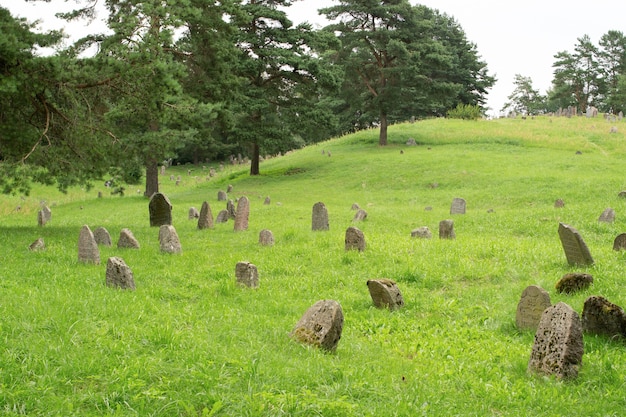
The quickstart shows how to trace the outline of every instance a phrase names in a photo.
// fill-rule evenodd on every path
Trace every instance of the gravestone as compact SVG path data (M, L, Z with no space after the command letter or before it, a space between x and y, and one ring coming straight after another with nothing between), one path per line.
M93 232L95 240L98 245L100 245L108 247L112 246L112 242L111 237L107 229L103 227L99 227Z
M584 303L582 315L582 324L583 332L591 334L605 335L611 338L622 338L626 337L626 314L622 308L610 302L606 298L599 296L590 296Z
M450 210L450 214L465 214L466 212L466 202L464 199L460 198L454 198L452 202Z
M266 205L270 205L271 201L270 197L268 195L267 198L266 196L263 204Z
M336 300L320 300L308 309L295 326L290 336L298 342L314 346L331 352L335 351L340 340L342 333L344 319L341 306Z
M428 227L427 226L423 226L415 229L411 231L411 237L414 238L419 238L428 239L432 238L432 233Z
M217 198L218 201L226 201L227 199L227 194L223 190L219 190L221 191L218 191Z
M248 229L249 216L249 212L250 208L249 205L249 201L247 197L243 196L238 201L235 219L234 226L234 231L244 231Z
M209 203L206 201L204 201L201 208L198 218L197 228L201 230L214 227L213 215Z
M565 204L563 200L561 199L557 199L554 204L554 207L557 208L563 208Z
M593 279L592 275L584 273L567 273L556 283L555 288L559 293L571 294L588 288L593 283Z
M312 211L312 231L325 231L329 230L329 223L328 212L326 207L323 202L319 202L314 205Z
M120 231L120 235L118 240L117 247L120 248L139 249L140 247L139 243L130 230L126 228L124 228Z
M100 264L100 256L98 246L94 237L94 235L88 226L84 225L81 229L79 236L78 245L78 258L79 262L88 263Z
M455 239L456 235L455 234L454 228L454 224L453 220L447 219L448 220L444 220L440 221L439 226L439 238L442 239Z
M520 300L517 306L516 315L516 325L519 329L524 330L528 329L536 331L542 316L543 311L547 308L551 306L550 294L542 288L534 285L530 285L523 292Z
M251 288L259 288L259 279L257 267L253 264L249 262L237 262L235 270L236 279L237 283L245 286Z
M230 193L231 193L233 189L233 186L229 184L227 187L227 191L225 192Z
M228 221L229 217L228 211L226 210L221 210L218 214L215 221L217 223L225 223Z
M362 221L366 219L368 214L367 213L365 210L361 209L359 209L355 215L353 219L354 222Z
M172 225L172 206L168 198L163 194L158 192L153 194L150 200L149 204L150 224L151 227L159 227L165 225Z
M366 244L364 235L362 231L355 227L351 227L353 226L347 228L345 235L345 251L352 250L357 250L361 252L365 250Z
M131 270L125 262L120 257L110 257L107 262L106 271L106 286L122 289L136 290L133 274Z
M188 212L188 218L189 220L193 220L199 218L199 213L197 209L198 208L192 207L191 206Z
M618 194L618 197L621 198L626 198L626 190L622 190L624 191L620 191Z
M413 138L409 138L406 142L405 144L408 146L416 146L417 144L415 139Z
M263 246L273 246L274 244L274 238L273 234L270 230L266 229L263 229L259 234L259 244Z
M615 238L613 245L613 250L618 251L622 250L626 250L626 233L622 233Z
M548 307L543 313L535 337L530 359L528 365L529 371L545 375L553 375L559 379L572 379L577 377L579 368L582 364L582 359L584 350L583 343L582 326L578 314L567 304L560 302L554 306Z
M45 226L51 219L52 214L50 208L44 205L38 212L38 225L41 226Z
M236 209L233 200L229 199L227 202L227 206L226 211L227 209L229 219L235 219L236 217Z
M399 309L404 305L404 301L400 291L396 284L393 280L385 279L377 279L375 280L368 280L367 283L368 289L374 305L378 308L387 308L391 310Z
M101 199L102 197L103 199L103 196L101 191L98 191L97 198Z
M583 240L579 232L574 228L568 225L561 223L559 223L558 233L565 253L568 264L573 265L592 265L594 262L587 246Z
M356 211L360 210L360 207L358 203L353 203L351 207L351 210Z
M182 253L182 249L180 241L175 228L171 225L162 225L159 230L159 236L160 248L161 252L176 254Z
M165 165L162 165L160 169L160 173L161 175L165 175L166 171L166 169Z
M45 250L46 246L43 238L39 238L29 245L29 249L30 251L34 251Z
M603 212L598 219L599 222L612 223L614 222L615 218L615 212L612 208L608 208L603 211Z

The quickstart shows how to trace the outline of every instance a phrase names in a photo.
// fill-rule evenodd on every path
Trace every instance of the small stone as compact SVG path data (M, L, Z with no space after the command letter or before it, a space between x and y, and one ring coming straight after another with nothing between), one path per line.
M593 276L589 274L583 273L567 273L559 280L555 286L557 292L561 293L570 294L589 288L593 281Z
M367 285L374 305L378 308L387 308L391 310L399 309L404 305L404 301L400 291L395 282L388 279L376 279L374 280L368 280Z

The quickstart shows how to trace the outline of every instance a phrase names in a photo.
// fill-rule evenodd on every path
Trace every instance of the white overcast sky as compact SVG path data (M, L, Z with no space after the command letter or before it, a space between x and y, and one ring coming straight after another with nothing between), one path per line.
M516 73L531 78L536 89L543 93L550 87L553 73L554 54L566 50L572 52L579 36L588 35L596 46L601 36L611 30L626 32L626 0L572 0L564 1L526 0L522 1L490 0L410 0L414 4L422 4L454 17L464 30L469 41L474 43L483 61L487 63L490 74L495 75L498 81L489 92L487 104L492 115L497 115L513 89L513 80ZM0 0L0 6L7 8L15 15L32 20L42 20L42 28L63 28L65 23L54 18L56 12L74 7L75 1L53 0L47 3L18 0ZM290 7L288 13L294 22L308 21L315 24L325 25L324 19L318 15L317 9L335 4L334 0L298 0ZM92 32L97 23L87 26L83 23L76 23L65 28L67 32L77 37Z

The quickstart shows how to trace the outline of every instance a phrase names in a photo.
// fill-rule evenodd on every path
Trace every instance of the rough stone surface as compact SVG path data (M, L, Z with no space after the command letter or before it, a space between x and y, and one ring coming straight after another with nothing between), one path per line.
M250 210L249 201L247 197L244 196L238 199L237 207L234 224L234 231L244 231L248 229L249 215Z
M622 250L626 250L626 233L622 233L615 238L613 245L613 250L619 251Z
M428 239L432 238L432 233L430 229L426 226L424 226L415 229L411 231L411 237L415 238L419 238Z
M50 208L46 207L48 206L43 206L40 211L39 209L38 216L38 225L41 226L45 226L51 219L52 214Z
M45 250L46 248L45 243L43 238L39 238L29 245L29 249L30 251L34 251Z
M567 262L571 265L592 265L594 261L585 242L578 231L574 228L563 223L559 223L558 233L566 256Z
M592 275L584 273L567 273L556 283L555 288L559 293L563 293L570 294L589 288L593 281Z
M176 254L182 253L182 249L180 241L174 226L168 225L162 225L159 230L159 236L160 248L161 252Z
M353 203L351 207L351 210L356 211L357 211L361 208L360 207L358 203Z
M464 199L460 198L454 198L452 202L450 210L450 214L465 214L466 212L466 202Z
M196 207L190 207L189 211L188 212L188 219L191 220L197 219L199 217L199 213Z
M365 250L366 246L365 238L363 233L360 229L351 226L347 228L345 235L345 251L352 250L357 250L361 252Z
M164 194L160 193L154 193L150 199L149 205L150 223L150 227L159 227L163 225L172 225L172 206L168 198Z
M526 330L528 329L536 331L540 321L543 311L547 308L551 306L551 302L549 293L540 287L533 285L526 288L522 293L521 298L517 306L516 315L516 325L519 329Z
M112 257L108 259L106 269L106 285L110 287L125 289L136 290L133 274L131 270L125 262L120 257Z
M120 232L120 234L117 245L118 248L123 248L138 249L140 248L140 244L129 229L123 228Z
M224 223L228 222L229 216L228 211L226 210L221 210L218 214L215 221L217 223Z
M387 308L391 310L399 309L405 304L401 293L395 282L389 279L376 279L374 280L368 280L367 283L368 289L374 305L378 308Z
M249 262L238 262L236 265L235 274L237 283L245 286L251 288L259 288L259 278L258 271L257 267L253 264Z
M269 196L267 196L266 198L265 196L264 203L262 204L266 205L270 205L271 204L271 200Z
M259 244L263 246L273 246L275 242L274 239L273 233L269 230L267 229L263 229L259 234Z
M445 220L440 221L439 226L439 238L442 239L455 239L456 235L454 229L454 221L449 219Z
M225 191L221 190L219 192L218 190L217 199L219 201L227 201L227 195Z
M312 211L312 231L325 231L329 230L329 221L328 212L326 207L323 202L319 202L314 205Z
M603 211L603 212L598 219L599 222L612 223L615 221L615 212L612 208L608 208Z
M212 212L209 203L206 201L204 201L201 208L198 218L197 228L201 230L214 227L214 222Z
M622 190L624 191L620 191L618 194L618 197L621 198L626 198L626 190Z
M529 371L545 375L552 375L559 379L573 379L577 377L579 368L582 364L582 359L584 350L583 343L582 326L578 314L567 304L561 302L546 309L543 313L537 330L528 366Z
M308 309L302 317L297 323L291 333L291 337L299 342L321 348L331 352L335 351L340 340L342 333L344 318L341 306L336 300L320 300Z
M554 204L554 207L557 208L563 208L565 204L563 200L561 199L557 199Z
M368 214L367 213L365 210L361 209L359 209L355 215L353 219L354 222L362 221L366 219Z
M110 235L107 229L103 227L98 227L98 228L94 230L93 234L97 244L102 246L111 247L112 245L112 240Z
M605 335L611 338L622 338L626 337L626 314L622 308L610 302L606 298L599 296L591 296L585 301L582 314L582 322L583 332L593 334Z
M233 219L233 221L236 217L236 210L235 205L233 201L229 199L227 202L227 206L226 211L227 209L229 219Z
M89 263L100 264L100 255L98 247L93 233L87 225L84 225L81 229L78 242L78 261L85 263Z

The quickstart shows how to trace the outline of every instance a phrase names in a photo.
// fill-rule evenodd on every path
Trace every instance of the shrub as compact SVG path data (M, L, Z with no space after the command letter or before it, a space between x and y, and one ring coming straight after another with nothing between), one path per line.
M447 115L448 118L470 120L474 120L482 118L482 113L480 107L476 105L464 104L459 103L456 108L448 110Z

